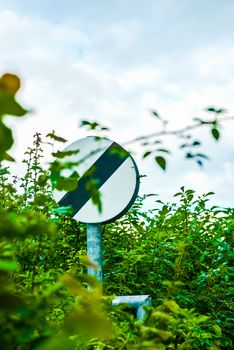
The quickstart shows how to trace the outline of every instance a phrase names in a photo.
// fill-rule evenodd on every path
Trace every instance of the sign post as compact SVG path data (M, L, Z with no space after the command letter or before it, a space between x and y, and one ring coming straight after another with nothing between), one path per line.
M88 257L90 260L91 264L95 264L97 266L95 267L88 267L87 272L88 274L96 277L99 281L100 282L102 282L102 246L101 235L102 237L101 229L101 225L99 224L87 224L87 253Z
M128 211L134 202L138 194L139 186L139 173L135 162L131 155L122 147L118 144L106 138L103 138L91 136L74 142L64 150L69 154L63 160L76 165L72 168L71 173L75 170L80 176L78 180L77 188L73 191L66 193L55 191L55 198L57 199L59 206L70 206L74 209L72 215L74 219L87 224L87 254L91 263L88 269L88 274L94 276L102 283L102 255L101 224L112 222L118 219ZM137 309L137 318L142 321L144 314L144 305L148 306L151 305L151 297L147 296L124 296L118 297L113 300L114 305L124 302ZM99 190L102 210L100 211L97 205L92 202L92 189ZM92 266L92 263L98 267Z

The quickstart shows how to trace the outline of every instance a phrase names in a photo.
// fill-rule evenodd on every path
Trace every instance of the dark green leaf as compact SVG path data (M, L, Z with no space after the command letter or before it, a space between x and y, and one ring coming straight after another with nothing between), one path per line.
M216 108L212 106L210 108L209 106L206 110L209 112L212 112L217 114L221 114L226 112L226 109L222 108Z
M216 128L212 128L211 131L212 135L215 140L218 140L220 138L220 134L218 129Z
M194 146L198 146L201 145L201 142L197 140L195 141L194 141L192 145Z
M154 117L161 119L161 118L157 112L153 110L152 113Z
M179 147L182 149L185 148L189 146L188 144L183 144Z
M149 156L152 152L150 151L148 151L144 153L143 158L145 158Z
M226 111L226 109L222 108L218 109L216 111L217 114L225 113Z
M155 159L156 163L160 166L161 169L165 170L166 168L166 162L165 158L160 156L156 156Z
M162 148L160 148L155 151L157 151L167 153L169 154L171 152L169 150Z
M201 153L196 153L195 156L198 157L208 160L210 158L206 155Z
M216 194L215 193L211 191L211 192L206 193L205 197L206 196L208 196Z
M208 107L206 110L206 111L211 112L217 113L216 112L216 108L211 106L212 107Z
M186 155L186 158L193 158L195 156L190 152L189 151Z

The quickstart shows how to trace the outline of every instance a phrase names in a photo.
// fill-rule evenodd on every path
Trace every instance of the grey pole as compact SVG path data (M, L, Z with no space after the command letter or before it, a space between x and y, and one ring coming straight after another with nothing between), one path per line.
M144 306L151 307L152 305L152 301L150 296L149 296L145 299L144 303L141 304L137 309L137 316L136 314L137 318L141 321L139 322L143 322L144 318L145 318L146 312L144 308Z
M102 237L101 230L101 224L87 224L87 251L88 259L89 257L91 263L93 263L97 265L97 269L90 267L88 267L87 271L88 275L90 275L95 276L101 283L102 281L102 248L101 235Z
M143 322L144 318L145 318L146 312L144 308L144 306L151 307L152 305L152 300L150 295L133 295L131 296L119 296L115 297L112 301L112 305L127 304L128 304L135 309L136 309L136 314L137 320L138 318L140 322Z

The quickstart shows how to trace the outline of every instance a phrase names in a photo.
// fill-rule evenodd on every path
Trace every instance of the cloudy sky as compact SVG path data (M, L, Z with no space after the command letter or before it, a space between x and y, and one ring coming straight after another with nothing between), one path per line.
M84 136L85 132L78 127L81 119L95 120L112 129L108 136L119 143L123 143L136 136L160 130L160 125L150 114L150 109L155 109L165 118L169 120L172 129L190 124L193 117L206 117L205 107L212 105L226 108L230 115L234 115L234 0L228 0L127 0L46 0L0 0L0 74L7 71L19 74L23 82L23 87L18 99L25 105L34 109L34 113L23 119L12 122L8 119L8 124L13 126L16 141L13 152L18 161L13 169L20 174L22 170L20 163L24 151L31 143L33 134L37 131L45 134L54 129L58 135L62 136L71 142ZM163 173L154 163L152 159L141 161L139 145L132 145L141 173L148 176L142 179L141 193L158 193L163 200L170 200L175 192L184 185L201 193L212 191L216 193L211 203L223 206L233 206L234 184L234 165L233 150L234 122L227 122L223 127L221 139L218 143L212 140L207 129L194 134L203 141L203 151L209 155L211 159L202 170L194 163L184 159L182 153L178 151L176 142L170 138L165 139L165 145L172 148L173 153L169 160L167 172Z

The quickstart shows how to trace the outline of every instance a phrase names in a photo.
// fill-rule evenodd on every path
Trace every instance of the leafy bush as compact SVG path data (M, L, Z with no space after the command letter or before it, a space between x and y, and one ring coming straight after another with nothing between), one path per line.
M231 335L233 320L233 314L231 274L232 237L234 222L233 209L207 208L207 202L212 192L197 198L193 190L181 188L175 196L179 199L178 203L169 204L156 200L154 209L146 213L142 208L146 196L138 199L128 214L114 223L105 225L103 232L104 279L102 288L94 278L85 274L88 261L86 257L86 226L72 219L65 208L58 208L52 196L50 182L55 186L71 188L72 184L61 176L61 170L69 164L62 163L57 153L48 170L41 165L43 154L43 141L40 134L35 134L34 145L25 152L26 173L21 179L9 173L9 169L2 164L0 170L0 295L1 349L34 350L86 349L232 349ZM4 114L23 115L27 111L16 102L15 94L20 86L16 76L5 75L0 80L0 160L13 158L7 153L13 142L12 133L3 122ZM144 322L140 323L124 306L112 307L111 302L113 295L151 294L154 306L148 309ZM50 132L47 136L55 142L64 142L61 138Z

